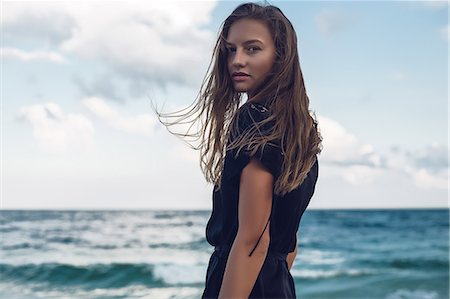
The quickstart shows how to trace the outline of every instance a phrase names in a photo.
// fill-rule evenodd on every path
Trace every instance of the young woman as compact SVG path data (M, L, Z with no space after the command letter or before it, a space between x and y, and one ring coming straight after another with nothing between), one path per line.
M212 212L206 228L206 239L215 249L209 261L202 298L296 298L295 287L290 271L297 252L297 232L301 218L313 195L318 175L318 163L317 156L321 151L321 137L317 127L317 121L310 115L309 104L299 63L296 34L290 22L278 8L270 5L262 6L251 2L237 7L225 21L213 52L213 69L195 107L182 116L198 114L196 119L203 118L200 149L201 157L201 168L208 182L214 183ZM247 94L247 101L241 104L243 93Z

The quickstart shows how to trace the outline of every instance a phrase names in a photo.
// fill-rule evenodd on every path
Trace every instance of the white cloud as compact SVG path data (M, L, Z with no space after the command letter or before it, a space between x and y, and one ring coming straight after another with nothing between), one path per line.
M323 150L319 159L323 164L328 166L327 171L322 171L320 176L331 177L339 177L348 183L354 185L365 185L372 183L389 173L397 173L414 182L417 188L424 189L448 189L448 162L447 157L448 149L444 146L435 144L413 152L397 150L386 153L377 152L372 145L363 143L355 136L349 132L340 124L336 121L323 116L319 118L319 126L323 140Z
M421 3L422 3L424 7L433 9L437 9L446 8L448 4L448 1L444 1L442 0L438 1L434 0L422 0Z
M108 104L106 101L99 97L88 97L83 100L83 105L87 108L93 113L100 119L104 121L113 128L123 131L137 134L141 134L145 136L151 136L155 128L156 120L149 114L142 114L134 116L124 116L122 115Z
M341 175L344 180L350 184L355 185L366 185L374 182L375 178L377 178L385 172L383 170L359 165L348 166L344 171L343 170Z
M331 169L327 172L322 172L322 175L334 177L340 177L350 184L355 185L367 184L374 181L382 172L378 168L382 166L382 157L375 152L372 145L360 142L357 137L350 133L340 124L336 121L324 116L318 116L319 128L323 139L322 143L323 147L319 160L334 169L340 169L336 172Z
M404 168L406 173L408 173L414 180L419 188L428 189L428 188L443 189L448 189L448 173L449 169L448 160L448 147L442 144L434 143L418 150L412 151L405 151L405 155L407 158L407 167Z
M90 120L84 116L79 114L66 114L57 103L50 103L39 104L22 107L20 110L19 117L29 122L33 127L33 136L38 142L40 148L46 151L55 152L63 152L69 149L82 150L91 150L94 144L94 128Z
M2 16L2 32L4 35L4 43L8 43L8 41L25 41L28 46L31 42L38 42L47 46L51 46L70 36L71 30L75 24L70 13L70 6L63 2L53 2L33 1L20 2L4 1L2 4L3 11Z
M66 63L66 60L59 52L42 50L26 51L21 50L16 48L6 47L0 48L2 59L11 59L23 61L27 62L30 61L47 61L57 63Z
M176 82L193 86L202 80L202 67L206 69L213 46L215 34L202 27L210 22L215 1L136 1L131 4L123 1L115 2L90 2L76 1L74 2L50 2L4 3L5 17L3 21L6 33L10 40L14 41L14 32L26 32L25 28L31 27L28 35L35 35L35 41L51 41L54 50L69 53L79 58L104 63L112 70L123 76L136 80L152 81L165 86L168 82ZM54 20L58 20L57 24L63 24L64 31L55 28Z
M381 158L374 150L372 145L363 143L358 140L356 136L347 131L343 126L336 121L324 116L318 117L319 125L323 139L323 160L330 164L347 165L355 164L360 165L367 165L373 167L381 166Z
M438 175L431 173L425 169L416 169L410 172L410 173L418 187L426 189L430 188L431 189L448 189L449 185L448 176L448 170L443 171Z

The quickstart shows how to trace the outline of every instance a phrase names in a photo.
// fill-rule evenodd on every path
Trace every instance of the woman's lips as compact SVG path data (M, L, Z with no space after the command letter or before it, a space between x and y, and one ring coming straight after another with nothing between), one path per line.
M233 78L233 80L238 81L243 81L250 77L249 75L234 75Z

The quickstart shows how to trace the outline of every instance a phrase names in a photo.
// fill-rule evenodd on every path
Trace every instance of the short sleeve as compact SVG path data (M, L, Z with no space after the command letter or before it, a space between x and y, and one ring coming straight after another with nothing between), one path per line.
M281 166L283 162L280 148L279 143L270 142L261 146L253 157L258 159L269 172L273 175L275 179L280 175L281 171ZM244 151L243 153L245 162L245 164L249 163L251 159L250 155Z
M243 147L236 156L238 149L234 149L227 151L224 168L224 177L229 178L239 175L244 167L250 162L251 158L255 158L259 160L264 167L274 176L274 181L278 178L281 173L281 169L283 161L283 156L280 143L278 140L272 140L261 145L252 157L249 151ZM268 116L268 112L265 112L264 107L257 105L251 104L243 110L238 123L239 129L239 134L242 134L257 122ZM269 122L262 127L259 134L268 134L274 122Z

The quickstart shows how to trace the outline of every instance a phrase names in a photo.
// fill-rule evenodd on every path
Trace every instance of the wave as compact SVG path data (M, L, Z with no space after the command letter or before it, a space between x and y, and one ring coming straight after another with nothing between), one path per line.
M385 299L437 299L441 298L437 292L428 290L417 290L399 289L394 292L387 295Z
M22 242L24 243L20 243L11 245L3 245L1 248L1 250L10 250L27 249L42 250L47 248L47 244L43 243L38 243Z
M431 259L427 260L428 259L394 259L388 263L388 265L394 268L403 269L421 269L444 270L448 270L449 268L448 260Z
M358 263L363 264L367 266L381 268L402 269L421 270L425 270L436 271L443 270L447 272L449 268L448 259L437 259L415 258L392 258L389 260L380 260L376 259L370 260L359 260Z
M150 287L159 287L165 285L164 281L154 275L154 265L142 263L137 264L127 263L95 264L82 266L67 264L53 263L13 265L1 263L0 270L2 274L2 281L43 283L47 283L52 286L59 285L87 285L91 284L97 287L114 287L114 288L126 286L132 284L138 284Z
M325 270L313 270L305 269L299 270L291 269L291 273L294 278L297 277L303 279L310 279L329 278L333 278L351 276L357 276L377 274L377 271L370 269L359 269Z

